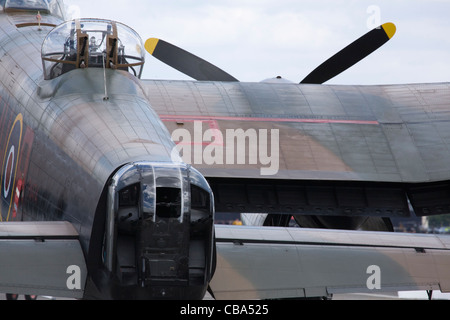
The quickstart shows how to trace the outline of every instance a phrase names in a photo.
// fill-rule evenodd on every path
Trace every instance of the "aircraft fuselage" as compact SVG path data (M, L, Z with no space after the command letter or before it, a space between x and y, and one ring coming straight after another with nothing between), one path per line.
M125 71L99 68L79 68L49 80L44 80L41 58L41 45L52 26L63 22L55 17L43 15L43 22L47 21L49 25L36 26L36 12L19 12L0 15L0 107L1 201L1 221L43 221L61 220L71 222L78 232L89 272L84 296L99 298L188 298L203 297L211 272L213 225L212 195L204 178L187 165L172 162L171 155L174 145L166 128L149 104L139 85L139 79ZM200 224L195 224L190 193L197 193L208 198L208 206L198 209L207 219ZM199 250L203 264L198 268L190 265L189 252L190 245ZM201 182L196 188L192 176ZM109 94L105 98L105 87Z

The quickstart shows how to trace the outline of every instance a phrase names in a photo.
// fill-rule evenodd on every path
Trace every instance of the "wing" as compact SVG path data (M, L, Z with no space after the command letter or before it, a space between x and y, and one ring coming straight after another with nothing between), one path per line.
M66 222L1 222L0 227L0 292L20 294L44 295L60 297L82 298L87 274L83 251L78 240L78 234L70 223Z
M303 85L280 83L240 83L180 81L143 81L143 88L152 105L166 125L183 154L183 159L197 168L208 178L216 195L219 211L227 207L238 212L262 212L254 210L272 206L274 212L311 212L315 214L409 216L407 197L414 207L417 215L450 212L449 192L450 166L450 142L449 84L431 84L376 86L349 86Z
M262 228L239 226L216 226L217 256L217 267L210 286L216 299L266 299L291 298L327 297L335 293L369 293L392 292L403 290L440 290L447 293L450 289L450 238L447 236L359 231L347 231L268 227Z
M270 130L279 130L279 169L268 176L279 179L305 180L309 179L370 181L411 183L443 180L450 177L450 162L438 158L448 158L449 112L450 85L446 84L388 86L339 86L250 83L197 82L181 81L145 81L145 90L152 105L171 131L182 128L190 131L193 144L200 143L204 147L210 144L201 134L198 141L194 141L194 121L202 122L203 135L207 129L219 129L226 150L227 130L255 130L259 138L263 138L261 130L268 130L268 152L278 149L271 146ZM237 177L262 177L261 167L268 166L260 162L264 155L257 145L247 146L244 164L239 164L236 152L230 164L226 162L228 156L225 151L222 158L223 165L215 163L209 165L202 159L188 159L199 168L208 176ZM249 157L254 151L258 155L256 164L251 163Z

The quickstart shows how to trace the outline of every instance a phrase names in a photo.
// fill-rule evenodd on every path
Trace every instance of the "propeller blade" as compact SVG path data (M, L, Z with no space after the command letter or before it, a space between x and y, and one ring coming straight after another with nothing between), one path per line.
M367 33L337 53L319 66L314 70L304 79L299 83L321 84L331 79L352 66L376 50L392 38L396 31L396 26L392 23L386 23L372 30Z
M182 49L163 40L154 38L150 38L146 41L145 46L146 50L153 56L166 64L187 75L199 81L233 81L238 82L238 80L219 68L208 62Z

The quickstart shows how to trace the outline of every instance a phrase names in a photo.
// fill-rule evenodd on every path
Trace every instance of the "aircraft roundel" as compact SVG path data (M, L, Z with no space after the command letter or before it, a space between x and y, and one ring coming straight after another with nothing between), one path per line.
M17 180L16 176L21 145L23 126L23 118L20 113L15 119L10 131L2 159L1 176L1 185L0 189L1 195L0 217L1 221L8 221L13 203L15 191L15 185Z
M6 163L5 167L4 176L3 191L4 197L7 197L9 193L11 185L11 182L13 174L12 174L15 157L15 149L14 145L12 145L9 150L9 152L6 158Z

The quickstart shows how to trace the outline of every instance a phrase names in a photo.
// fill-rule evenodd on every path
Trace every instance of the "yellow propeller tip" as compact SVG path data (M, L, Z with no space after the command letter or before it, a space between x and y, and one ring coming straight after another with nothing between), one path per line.
M382 27L384 30L386 34L389 38L390 40L393 37L396 32L396 28L395 24L389 22L384 24L383 23Z
M159 39L155 38L149 38L145 43L145 49L152 55L159 41Z

